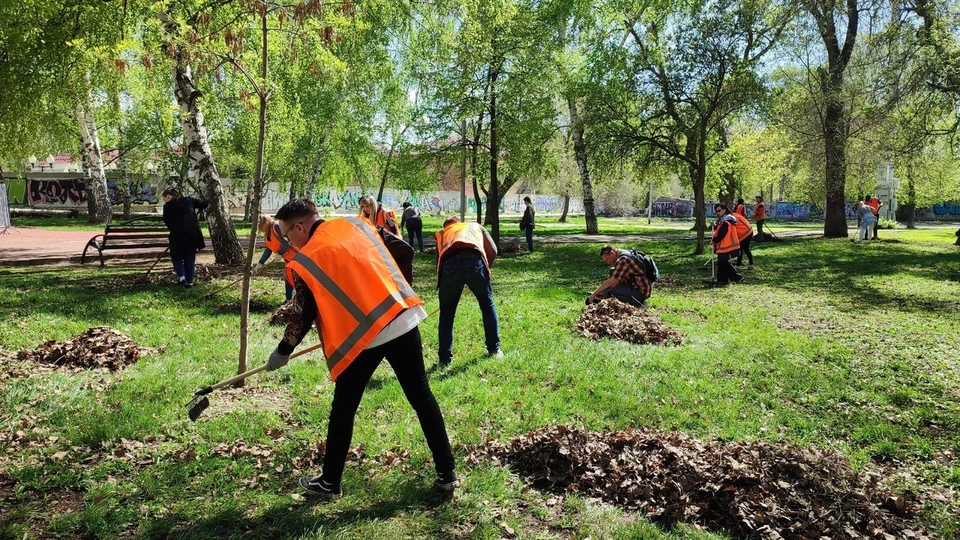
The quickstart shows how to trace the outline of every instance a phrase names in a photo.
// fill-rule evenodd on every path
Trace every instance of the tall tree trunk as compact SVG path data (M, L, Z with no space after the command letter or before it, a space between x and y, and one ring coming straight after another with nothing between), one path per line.
M697 128L688 130L685 152L687 159L688 167L694 194L694 214L695 222L694 227L697 233L697 240L694 254L699 255L704 252L706 223L705 198L705 171L706 167L705 134Z
M86 189L89 203L88 223L105 224L110 220L112 212L111 204L109 198L98 132L94 116L89 108L89 94L76 105L76 113L82 141L83 151L86 158L90 174L87 180Z
M238 367L238 374L247 370L247 360L249 313L250 285L254 255L256 250L256 242L258 231L257 223L259 218L264 181L264 156L267 121L268 91L267 87L268 77L268 37L267 14L266 5L261 13L262 48L261 53L261 83L262 87L258 88L259 104L259 127L256 166L253 189L251 220L252 224L244 268L242 291L240 345ZM241 380L234 385L241 388L245 381Z
M570 197L570 193L567 189L564 194L562 213L559 219L559 223L566 223L569 209Z
M194 86L192 69L185 59L182 49L175 52L174 83L174 92L180 111L184 141L184 149L204 195L209 205L206 211L206 217L215 258L217 264L238 265L243 261L243 255L236 233L224 200L222 183L218 173L209 143L203 114L198 103L203 94Z
M846 142L846 127L847 120L845 111L839 95L840 88L831 88L824 116L826 199L824 231L824 236L830 238L844 238L848 236L845 206Z
M850 60L856 41L859 19L858 0L845 0L847 24L844 30L842 47L834 15L835 1L806 3L805 7L814 18L827 53L827 65L819 69L819 81L825 104L822 127L824 136L826 205L825 212L824 237L848 237L845 204L846 147L849 123L844 105L842 91L844 72Z
M584 126L575 101L571 96L567 100L571 122L571 130L573 135L575 156L580 175L583 192L583 201L587 234L599 234L598 224L592 190L592 184L587 159L587 149L584 137Z
M489 78L490 88L490 97L488 114L490 119L490 191L488 196L487 207L488 216L492 230L493 242L499 247L500 242L499 219L499 193L498 164L499 160L497 110L497 97L496 84L498 76L498 70L491 70Z
M377 201L382 201L383 194L388 177L389 171L396 145L396 143L392 141L388 154L381 178L377 195Z

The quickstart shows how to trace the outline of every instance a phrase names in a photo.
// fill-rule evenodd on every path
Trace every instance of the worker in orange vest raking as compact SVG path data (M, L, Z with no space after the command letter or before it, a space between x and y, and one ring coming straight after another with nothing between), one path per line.
M422 301L406 281L374 226L355 216L322 221L312 200L301 198L286 203L276 214L282 235L298 252L288 264L293 269L296 292L295 300L303 309L293 311L282 339L268 359L267 370L274 370L286 365L290 355L308 332L312 322L316 321L330 374L335 383L321 476L300 478L299 485L310 494L334 497L342 496L341 480L352 435L355 415L365 388L373 373L384 358L389 362L406 397L416 413L432 454L437 475L433 486L449 493L458 485L453 457L442 414L429 385L425 370L419 325L427 316Z
M720 285L743 282L743 276L739 274L730 261L731 257L738 256L740 247L736 231L736 219L730 215L725 204L715 204L715 211L719 219L718 223L714 227L713 236L711 242L712 249L717 256L717 275L715 284Z
M876 219L873 225L873 240L876 240L878 238L877 234L878 230L879 218L879 211L883 204L877 197L868 195L864 199L864 204L868 205L872 210L873 215Z
M753 230L748 220L741 214L734 213L730 215L736 220L735 227L740 250L735 266L742 267L742 258L745 253L748 258L748 266L753 268L753 260L752 253L750 249L750 245L753 237Z
M392 210L384 206L382 203L375 201L371 195L364 195L359 202L360 206L358 216L368 219L375 226L384 228L393 234L399 237L400 233L399 227L397 226L395 214Z
M273 253L280 255L283 259L285 263L285 295L288 302L292 299L294 291L293 278L293 274L291 269L287 263L296 255L296 250L289 245L289 243L280 237L282 232L279 225L269 216L261 214L258 223L258 229L264 233L264 239L266 248L258 263L254 267L254 271L259 271L268 260Z
M754 220L757 225L757 232L756 237L758 242L764 241L764 234L762 230L766 217L766 211L762 196L756 196L755 199L756 203L754 209Z
M441 367L449 366L452 360L453 326L455 315L464 287L468 288L477 299L481 312L485 337L485 343L488 355L499 358L503 356L500 344L498 317L494 303L490 269L498 254L497 247L488 231L479 223L461 223L455 216L444 220L442 231L436 232L438 288L440 315L438 327L438 362Z

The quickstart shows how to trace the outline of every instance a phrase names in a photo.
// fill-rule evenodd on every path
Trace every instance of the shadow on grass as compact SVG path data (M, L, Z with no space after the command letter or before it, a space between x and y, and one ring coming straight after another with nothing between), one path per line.
M453 500L450 495L439 493L421 479L409 478L386 487L378 484L395 481L388 478L373 485L357 486L353 494L345 490L345 498L332 500L320 497L306 496L299 501L276 503L257 516L251 516L247 507L230 506L212 515L195 520L181 514L176 514L143 523L140 532L146 538L219 538L241 536L253 538L293 538L311 534L334 533L345 528L356 530L368 524L376 524L413 511L426 511L442 508ZM373 498L384 493L392 493L392 497L378 501Z

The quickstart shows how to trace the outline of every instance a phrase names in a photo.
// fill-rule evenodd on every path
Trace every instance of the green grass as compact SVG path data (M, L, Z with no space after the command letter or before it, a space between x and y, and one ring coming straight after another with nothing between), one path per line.
M293 360L287 368L251 379L245 392L216 393L200 421L190 424L184 406L196 389L236 373L240 293L231 290L206 301L201 298L227 279L185 290L171 286L116 286L112 279L144 270L109 267L0 269L0 346L10 352L69 337L91 326L111 325L145 346L164 349L119 373L49 371L0 379L0 465L17 483L9 494L17 503L0 511L0 538L29 536L183 538L382 538L417 537L526 538L724 538L686 525L665 531L635 514L573 496L559 497L529 489L510 471L490 463L466 465L457 450L463 485L454 501L441 500L431 490L432 464L415 416L386 364L375 373L357 416L353 445L362 445L366 460L347 463L343 499L323 504L296 498L296 477L319 472L319 464L300 462L324 436L333 388L319 355ZM593 430L651 427L679 430L705 440L756 441L830 448L848 457L855 468L895 470L895 490L960 490L960 298L960 258L951 229L889 232L882 242L859 246L846 240L803 239L755 246L756 269L746 274L749 285L719 289L700 288L705 255L693 256L690 240L645 240L642 248L656 258L662 274L680 279L687 285L656 288L650 307L687 338L682 347L664 348L583 339L572 331L586 296L608 274L594 244L542 244L534 254L501 256L493 271L505 359L486 359L478 308L465 296L456 318L453 368L430 375L454 444L476 444L491 437L502 441L550 424L570 424ZM960 536L960 498L928 500L923 524L943 538ZM264 312L251 314L250 366L264 362L283 329L266 324ZM431 311L438 306L430 256L416 260L415 285ZM270 276L255 278L253 296L277 306L283 299L278 264ZM428 367L437 357L436 317L421 325ZM404 448L411 454L398 464L385 467L387 454ZM622 231L637 235L647 226L625 222ZM258 451L233 454L227 448L239 443ZM578 227L545 221L543 229Z

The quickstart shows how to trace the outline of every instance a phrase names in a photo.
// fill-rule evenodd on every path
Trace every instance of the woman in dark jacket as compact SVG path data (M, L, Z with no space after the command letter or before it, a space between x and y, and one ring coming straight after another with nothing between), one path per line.
M526 206L523 216L520 222L520 229L525 232L529 252L533 253L533 230L535 226L535 209L529 196L524 196L523 201Z
M164 221L169 231L170 253L174 269L178 276L179 284L191 288L194 284L196 252L205 247L203 235L195 211L204 209L208 206L207 202L191 197L181 197L177 188L169 187L163 191L162 196L165 203L163 207L163 215Z

